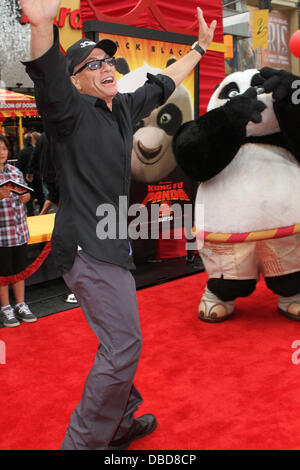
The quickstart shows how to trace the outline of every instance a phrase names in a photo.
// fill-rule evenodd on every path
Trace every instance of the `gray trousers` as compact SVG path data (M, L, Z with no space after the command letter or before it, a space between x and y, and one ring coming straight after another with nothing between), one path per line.
M96 335L100 342L94 363L88 375L80 402L75 409L71 418L60 450L105 450L112 439L118 439L124 435L132 425L134 413L143 399L133 384L133 381L141 351L142 341L137 303L135 282L130 272L122 267L99 261L80 251L76 255L74 264L71 270L63 276L66 283L76 297L91 328Z

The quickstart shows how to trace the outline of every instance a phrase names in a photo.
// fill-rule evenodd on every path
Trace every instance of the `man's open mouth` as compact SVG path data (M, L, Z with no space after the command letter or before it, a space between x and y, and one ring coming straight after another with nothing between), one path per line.
M101 81L101 84L110 84L114 82L114 79L112 77L108 77L106 78Z

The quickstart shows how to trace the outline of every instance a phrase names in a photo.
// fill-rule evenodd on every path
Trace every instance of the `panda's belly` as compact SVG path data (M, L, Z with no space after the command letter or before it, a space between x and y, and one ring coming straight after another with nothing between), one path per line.
M293 156L285 150L271 145L245 144L239 151L231 163L215 177L200 185L197 193L196 204L203 204L204 214L204 230L209 232L232 233L241 233L282 227L300 223L300 166ZM195 220L197 230L202 230L201 208L196 209Z

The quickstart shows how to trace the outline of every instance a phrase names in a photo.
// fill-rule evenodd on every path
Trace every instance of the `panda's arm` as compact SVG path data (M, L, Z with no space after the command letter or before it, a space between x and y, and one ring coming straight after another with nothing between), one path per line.
M280 127L281 132L286 142L286 146L295 157L300 164L300 104L294 104L291 99L288 99L277 102L274 102L274 110L278 120Z
M284 70L274 69L269 67L265 67L259 71L264 80L265 78L263 85L267 93L272 92L272 96L274 101L273 108L279 123L281 132L286 144L285 146L294 156L300 163L300 97L299 93L300 77Z
M246 127L249 121L258 122L262 120L261 113L267 106L257 99L257 93L255 89L251 87L245 92L229 100L222 106L214 109L208 112L196 120L185 124L179 129L173 140L173 148L176 160L185 173L196 181L203 182L215 176L219 173L231 162L241 146L245 142L246 134Z
M245 140L246 134L245 125L241 125L239 121L232 122L224 106L211 110L196 120L184 123L174 136L173 143L173 151L178 164L188 176L197 181L202 182L208 180L222 171L232 160Z

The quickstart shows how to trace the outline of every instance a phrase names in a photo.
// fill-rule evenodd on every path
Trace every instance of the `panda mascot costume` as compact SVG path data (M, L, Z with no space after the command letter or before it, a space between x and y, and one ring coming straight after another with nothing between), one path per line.
M212 95L206 113L196 120L183 124L174 137L173 150L178 163L188 176L200 182L197 193L195 219L196 229L212 236L202 240L199 251L209 278L199 306L199 319L209 322L222 322L233 315L235 298L249 296L255 289L257 281L262 273L268 288L278 295L278 311L290 319L300 320L300 236L297 232L300 222L300 78L286 71L265 67L259 71L254 69L234 73L226 77ZM204 228L200 220L199 203L204 211Z

